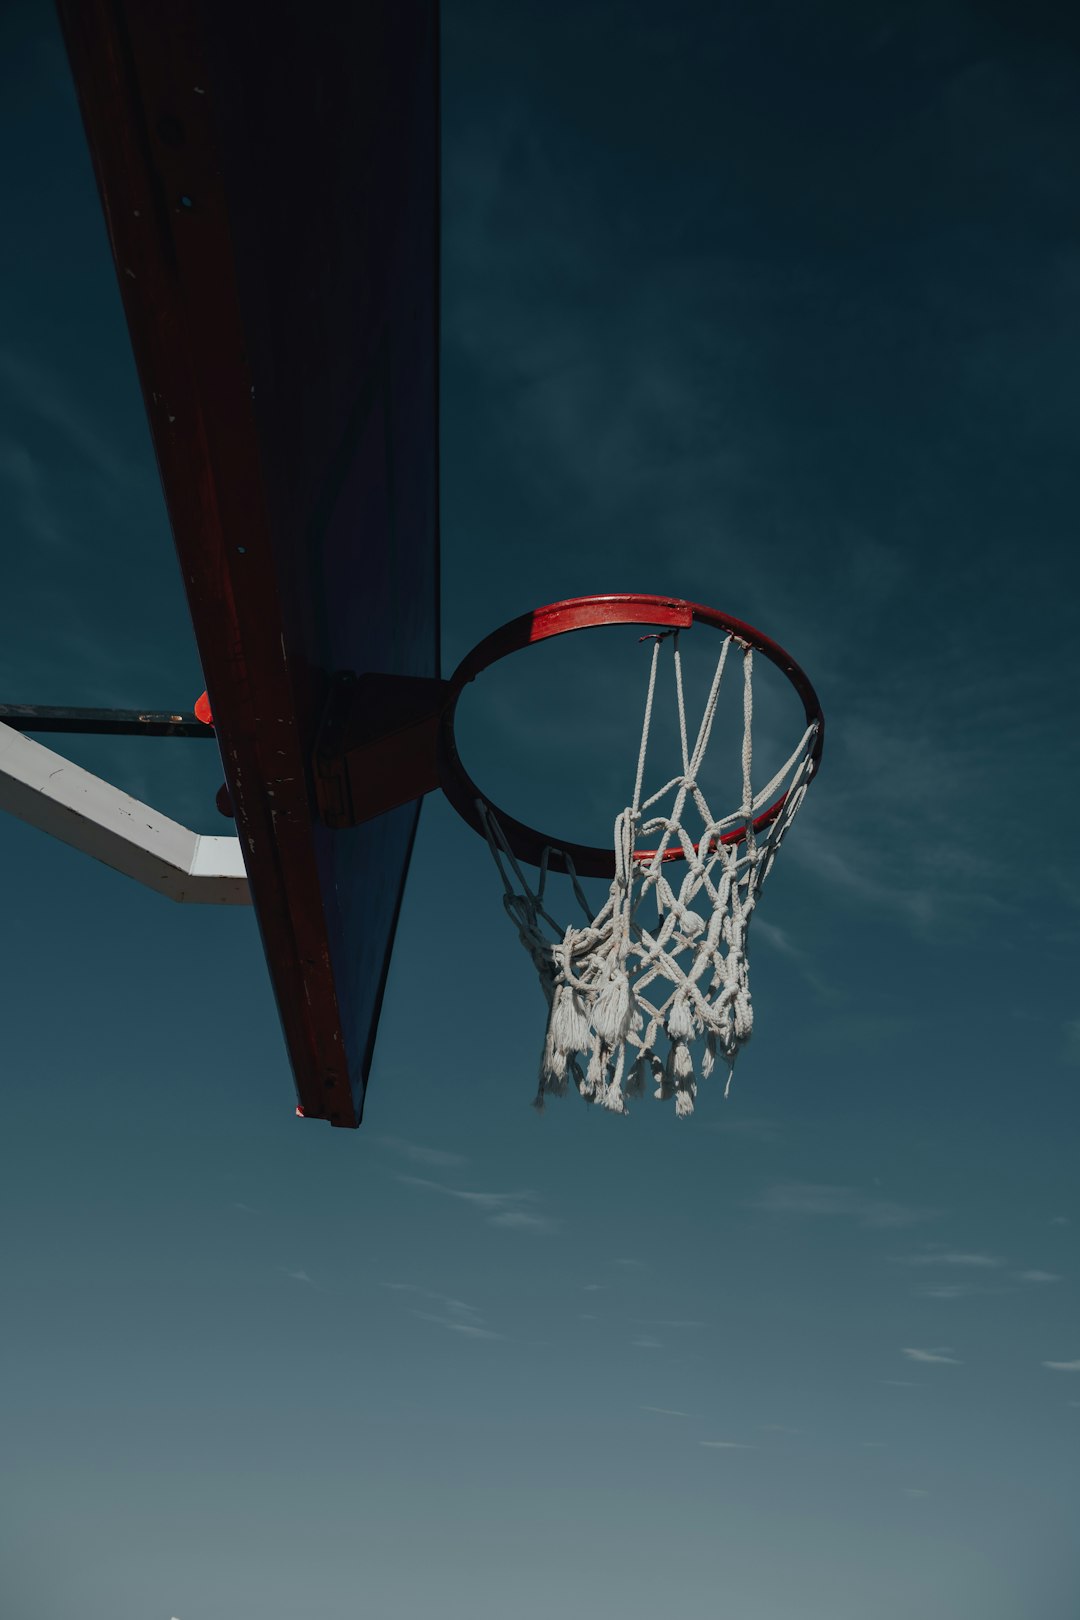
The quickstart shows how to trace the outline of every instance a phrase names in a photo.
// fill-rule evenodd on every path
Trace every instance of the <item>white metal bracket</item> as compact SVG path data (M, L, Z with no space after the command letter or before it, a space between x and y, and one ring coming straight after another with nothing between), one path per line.
M239 838L198 835L7 725L0 723L0 808L177 902L213 904L250 904L249 888Z

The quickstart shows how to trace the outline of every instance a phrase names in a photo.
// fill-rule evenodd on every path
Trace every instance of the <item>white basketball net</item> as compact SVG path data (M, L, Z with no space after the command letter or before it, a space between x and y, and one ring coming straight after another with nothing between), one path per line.
M679 1118L693 1113L698 1074L708 1079L719 1057L727 1068L726 1097L736 1056L752 1033L753 1015L748 982L747 937L751 916L779 845L802 803L814 769L812 751L817 725L810 724L790 758L763 788L752 790L752 647L729 634L723 643L693 747L689 747L678 632L671 634L683 769L646 799L642 797L659 658L669 634L655 637L632 803L617 816L614 832L616 872L606 903L594 918L568 857L574 892L586 918L585 926L563 928L546 910L547 849L535 889L525 877L489 807L478 806L504 886L504 903L538 971L550 1013L535 1105L542 1110L547 1094L564 1095L571 1081L586 1100L620 1114L652 1084L656 1099L673 1100ZM721 684L733 641L743 650L742 803L737 811L716 819L697 781L713 729ZM753 819L786 791L782 810L756 835ZM725 844L724 835L745 824L743 838ZM633 855L641 847L654 849L648 860ZM684 860L664 859L677 845Z

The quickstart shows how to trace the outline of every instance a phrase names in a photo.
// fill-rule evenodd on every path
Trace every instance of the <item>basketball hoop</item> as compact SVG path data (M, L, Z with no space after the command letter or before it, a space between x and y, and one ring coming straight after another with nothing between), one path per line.
M539 609L494 632L466 657L451 679L440 728L439 765L442 788L464 819L487 839L503 882L505 906L535 966L550 1011L535 1105L574 1086L585 1099L619 1114L652 1083L655 1097L674 1101L678 1118L693 1113L698 1073L707 1080L719 1058L727 1067L726 1096L736 1056L753 1031L746 938L758 895L821 760L825 720L809 679L782 648L754 628L715 610L667 597L623 595L580 598ZM463 688L502 656L557 635L614 623L654 628L646 700L632 798L615 820L612 848L596 848L547 837L494 807L480 792L460 761L454 735L455 709ZM762 654L788 678L804 706L805 730L785 764L758 790L752 784L753 661ZM720 688L734 648L742 661L741 803L726 815L714 816L698 780L714 727ZM671 648L682 764L679 774L651 790L645 786L659 663ZM721 632L724 638L695 732L689 729L678 633L697 623ZM548 874L567 873L585 925L565 926L550 913L545 896ZM580 876L611 878L607 901L595 916L579 883ZM539 880L530 883L522 865L539 867Z

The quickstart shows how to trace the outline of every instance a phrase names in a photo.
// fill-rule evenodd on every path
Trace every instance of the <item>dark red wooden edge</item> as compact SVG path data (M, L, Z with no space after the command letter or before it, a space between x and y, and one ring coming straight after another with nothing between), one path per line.
M214 127L213 94L198 0L58 0L58 10L82 113L196 638L200 650L228 785L303 1113L344 1125L360 1123L349 1084L310 822L309 761L296 721L295 699L281 642L282 613L271 557L270 532L220 161ZM247 541L242 562L229 538L239 534ZM327 1064L327 1044L336 1041L341 1062Z
M454 730L455 710L463 689L487 668L504 657L558 635L619 624L639 625L667 631L690 628L695 622L737 637L769 659L789 680L802 701L807 722L817 727L810 754L816 771L823 753L824 719L817 693L803 670L780 645L755 628L716 609L665 596L624 593L581 597L553 603L521 616L491 633L466 655L449 681L449 700L443 712L439 738L440 785L455 809L477 833L486 834L477 802L482 800L497 818L516 857L538 867L546 856L549 869L566 872L570 861L579 875L610 879L616 873L613 849L583 845L549 836L521 822L490 803L461 762ZM780 813L788 797L784 793L752 822L755 831L764 830ZM745 824L724 835L723 843L737 843L746 836ZM684 859L680 845L665 853L665 861ZM640 859L648 859L652 851L641 851Z

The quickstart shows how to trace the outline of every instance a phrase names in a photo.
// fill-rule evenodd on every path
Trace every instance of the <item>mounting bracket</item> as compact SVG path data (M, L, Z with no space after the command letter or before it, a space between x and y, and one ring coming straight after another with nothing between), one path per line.
M440 786L437 756L439 725L452 687L441 679L343 671L333 677L314 751L313 772L317 802L324 825L335 830L354 827L419 798Z

